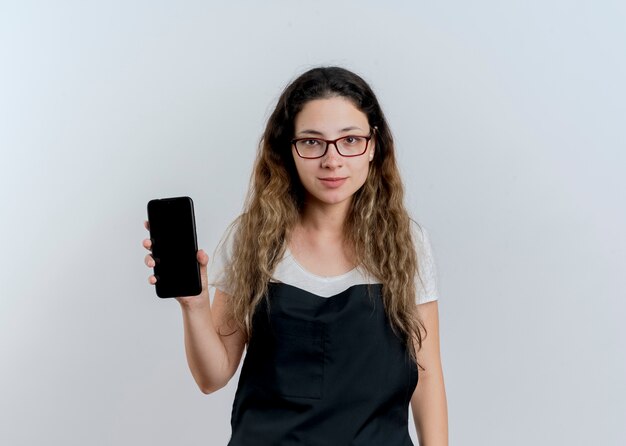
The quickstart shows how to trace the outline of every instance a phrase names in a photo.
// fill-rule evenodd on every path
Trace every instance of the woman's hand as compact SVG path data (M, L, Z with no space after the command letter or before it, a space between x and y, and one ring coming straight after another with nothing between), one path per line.
M200 265L200 269L202 289L201 293L196 296L188 296L176 297L176 299L181 305L188 306L194 306L210 305L210 301L208 293L208 284L207 267L209 259L208 255L201 249L197 251L197 260ZM145 256L145 263L149 268L153 268L155 264L155 260L150 253ZM151 252L152 243L151 239L143 239L143 245L147 250ZM158 281L154 275L150 275L148 280L150 284L154 285ZM149 231L149 223L146 219L144 222L144 227Z

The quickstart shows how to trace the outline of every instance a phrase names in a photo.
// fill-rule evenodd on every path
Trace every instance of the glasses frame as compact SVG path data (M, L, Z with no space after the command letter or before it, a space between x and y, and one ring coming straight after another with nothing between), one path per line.
M369 142L375 133L375 127L370 129L370 132L368 136L358 135L348 135L332 140L327 140L322 138L316 137L307 137L292 139L291 143L299 157L305 159L318 159L324 157L328 151L329 146L333 144L340 156L345 157L351 157L362 156L366 152L369 145ZM365 138L366 142L365 149L360 154L346 155L342 154L340 150L337 145L337 142L343 139L349 138L352 137L356 137ZM326 146L324 151L321 156L311 157L306 157L301 155L298 150L296 143L303 140L316 140L325 142Z

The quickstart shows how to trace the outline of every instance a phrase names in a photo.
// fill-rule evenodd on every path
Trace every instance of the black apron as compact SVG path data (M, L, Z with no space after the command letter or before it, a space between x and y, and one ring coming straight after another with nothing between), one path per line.
M270 282L268 286L269 310L265 299L258 305L253 318L252 334L241 371L231 415L232 434L228 446L346 446L351 445L374 446L413 446L408 430L408 406L418 380L418 370L410 359L406 345L392 331L384 310L380 284L370 285L371 297L367 292L368 285L355 285L334 296L322 297L290 285Z

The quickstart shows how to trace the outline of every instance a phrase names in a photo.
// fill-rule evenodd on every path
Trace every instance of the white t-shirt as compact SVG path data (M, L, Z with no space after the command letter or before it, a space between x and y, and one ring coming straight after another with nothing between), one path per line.
M360 284L369 284L381 283L381 281L370 275L360 267L338 276L319 276L308 271L296 261L287 247L283 256L275 268L271 281L285 283L299 288L322 297L330 297L340 293L352 286ZM416 302L420 304L433 301L438 299L437 276L437 271L428 234L425 228L419 227L412 221L411 226L413 238L415 242L422 281L415 277L416 291ZM210 287L214 287L232 295L232 291L224 280L224 266L227 265L232 255L232 245L236 227L233 227L231 231L222 237L223 242L219 244L208 266L208 282Z

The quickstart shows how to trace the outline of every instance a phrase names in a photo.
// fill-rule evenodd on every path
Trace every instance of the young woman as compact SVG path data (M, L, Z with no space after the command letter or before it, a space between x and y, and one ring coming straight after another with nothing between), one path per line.
M208 256L199 249L203 290L199 296L178 297L183 312L186 352L190 369L201 390L208 394L225 386L238 369L245 347L246 353L232 410L230 446L301 445L412 445L408 430L408 404L412 407L417 435L422 446L448 445L447 408L439 345L436 270L427 232L409 217L403 202L403 187L396 162L393 139L379 103L368 84L358 75L338 67L319 67L303 73L284 90L270 118L260 144L244 212L229 226L207 273ZM216 287L212 306L208 292L209 285ZM155 262L148 253L145 263L151 268ZM150 250L150 240L144 240L144 246Z

